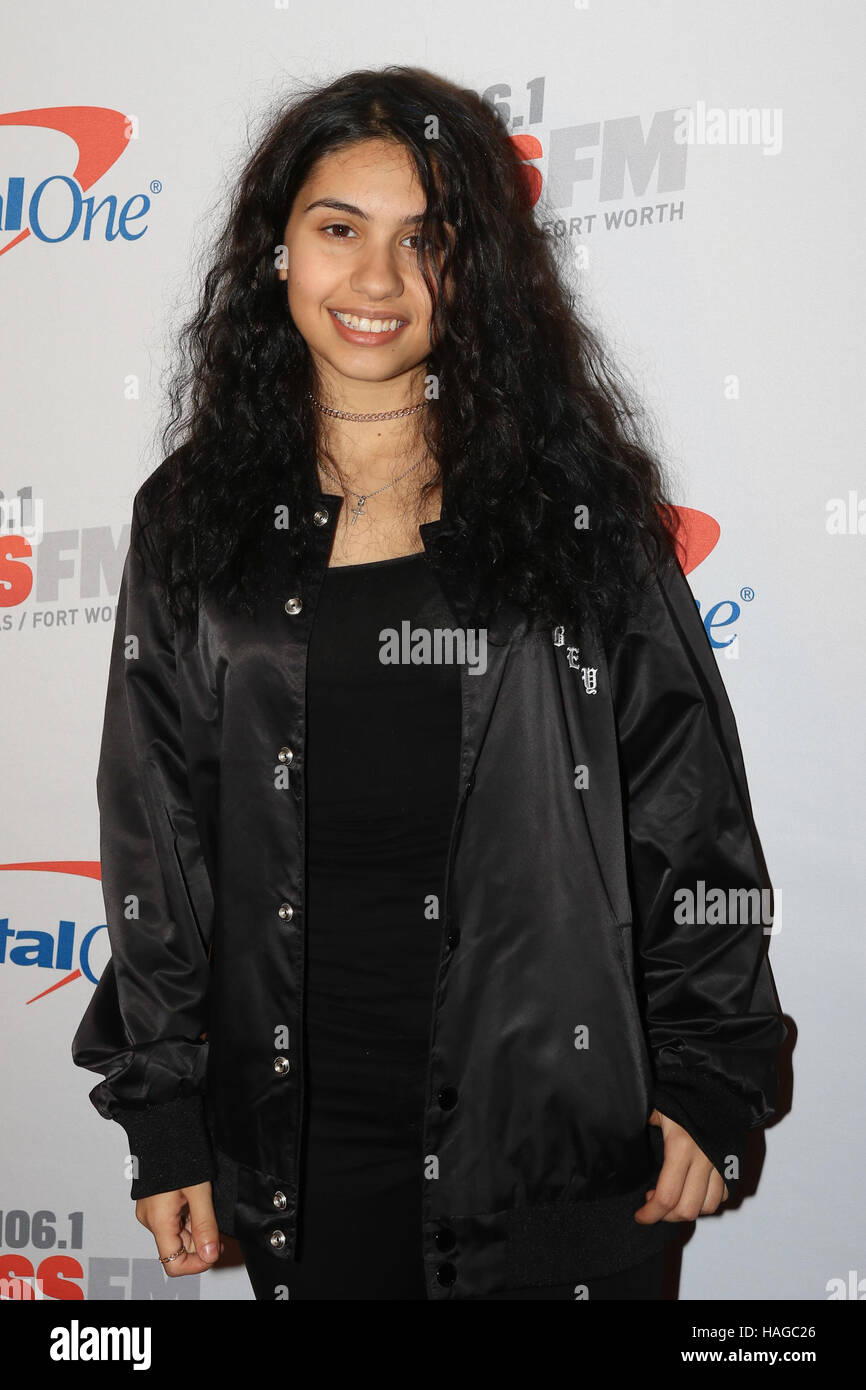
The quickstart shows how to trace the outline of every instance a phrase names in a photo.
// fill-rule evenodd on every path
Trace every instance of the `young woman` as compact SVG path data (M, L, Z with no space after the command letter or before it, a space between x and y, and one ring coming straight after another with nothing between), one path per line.
M665 1239L682 1223L716 1211L735 1186L747 1132L773 1115L776 1052L784 1033L764 953L764 915L744 910L766 886L734 718L675 547L675 517L625 391L569 293L566 274L532 210L516 152L497 116L473 95L421 70L354 72L281 110L243 171L174 386L163 462L137 492L118 608L98 776L103 884L113 954L73 1041L74 1061L105 1076L90 1097L129 1137L135 1205L170 1276L203 1272L219 1258L219 1231L237 1236L258 1299L658 1298Z

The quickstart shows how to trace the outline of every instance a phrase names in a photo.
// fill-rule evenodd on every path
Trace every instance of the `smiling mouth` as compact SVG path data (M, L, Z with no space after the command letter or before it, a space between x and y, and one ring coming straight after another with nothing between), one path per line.
M363 317L334 310L330 310L333 316L347 327L355 331L374 333L387 333L405 325L405 321L396 317L375 318Z

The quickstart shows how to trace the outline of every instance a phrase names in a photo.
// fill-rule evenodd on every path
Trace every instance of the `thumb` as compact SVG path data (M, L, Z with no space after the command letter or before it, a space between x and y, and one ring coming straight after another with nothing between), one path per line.
M189 1224L196 1253L204 1263L211 1264L216 1261L220 1252L219 1233L214 1210L210 1181L185 1189L184 1193L189 1207Z

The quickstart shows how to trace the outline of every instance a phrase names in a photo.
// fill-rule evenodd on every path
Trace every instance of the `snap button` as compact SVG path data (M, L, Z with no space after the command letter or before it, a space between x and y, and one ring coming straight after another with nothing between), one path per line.
M457 1090L453 1087L443 1087L438 1091L437 1098L442 1109L451 1109L457 1104Z
M275 1071L280 1075L284 1075L289 1072L291 1064L289 1060L283 1056L279 1056L274 1059L273 1067Z
M288 921L292 919L293 915L293 908L291 904L287 903L282 903L278 909L278 913L281 919Z
M285 605L285 611L289 614L295 615L301 611L302 605L301 598L294 596L286 600Z
M269 1240L270 1245L275 1249L282 1249L286 1244L286 1237L283 1231L275 1230L270 1233Z
M288 747L281 747L278 753L278 759L281 763L288 764L292 762L294 757L293 750Z
M448 1228L444 1228L434 1234L434 1241L438 1249L445 1251L452 1249L456 1242L456 1237L454 1231Z
M326 524L329 518L329 513L327 509L323 508L318 508L313 515L313 521L318 526L322 526Z
M447 1287L451 1285L455 1282L457 1275L456 1269L454 1265L450 1263L445 1263L438 1268L436 1274L436 1278L439 1284Z
M274 1193L273 1202L274 1207L281 1210L286 1208L287 1204L287 1200L285 1194L279 1190Z

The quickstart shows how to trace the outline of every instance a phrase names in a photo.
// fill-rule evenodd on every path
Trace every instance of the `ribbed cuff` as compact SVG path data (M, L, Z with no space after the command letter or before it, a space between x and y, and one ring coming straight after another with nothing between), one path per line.
M115 1109L112 1116L124 1129L128 1138L130 1155L137 1161L137 1175L132 1182L130 1196L135 1200L163 1192L172 1191L214 1179L215 1165L201 1095L197 1094L148 1107Z
M730 1196L734 1195L741 1175L751 1118L751 1113L746 1103L740 1099L724 1084L708 1074L679 1067L665 1066L656 1069L652 1105L662 1113L685 1129L724 1179ZM733 1158L737 1176L730 1176Z

